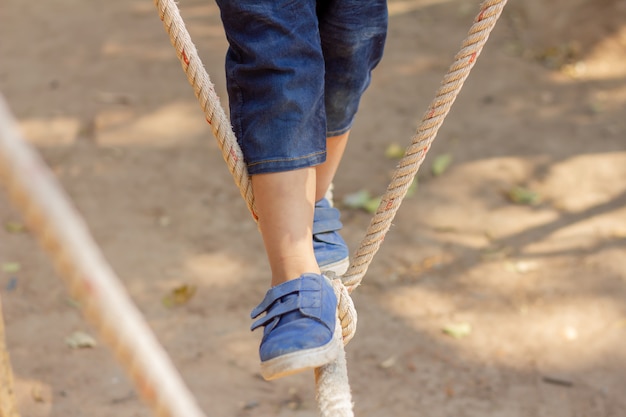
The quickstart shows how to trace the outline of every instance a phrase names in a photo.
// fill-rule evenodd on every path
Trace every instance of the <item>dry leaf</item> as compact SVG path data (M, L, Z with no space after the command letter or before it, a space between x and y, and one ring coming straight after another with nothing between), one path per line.
M88 348L94 348L97 344L96 340L88 334L80 331L76 331L66 338L65 341L68 346L73 349Z
M538 205L541 201L541 196L536 192L524 187L519 186L515 186L507 192L507 196L510 201L516 204L529 205Z
M369 191L365 190L360 190L354 193L346 195L343 200L343 204L349 208L356 209L361 209L366 211L370 213L375 213L379 205L380 205L381 197L372 197Z
M397 358L394 356L393 356L381 362L379 366L384 369L387 369L392 367L396 364Z
M21 264L17 262L7 262L2 264L2 271L6 273L15 273L20 271L21 269Z
M443 154L437 156L434 160L431 167L431 171L434 176L439 176L443 174L448 168L452 162L452 156L449 154Z
M471 334L472 329L470 323L453 323L444 327L442 330L445 333L456 339L460 339L467 336Z
M185 284L175 288L161 300L166 307L173 307L183 305L187 303L191 299L195 293L197 288L194 286Z
M372 214L376 213L377 210L380 204L382 198L380 197L375 197L366 202L366 203L363 208L369 213Z
M385 156L390 159L401 159L405 154L405 149L403 148L399 145L395 143L389 144L385 151Z
M15 234L22 233L26 232L26 228L24 224L21 223L9 221L4 224L5 230L9 233Z
M366 203L372 198L370 192L366 190L359 190L359 191L346 195L343 199L343 204L349 208L358 209L363 208Z

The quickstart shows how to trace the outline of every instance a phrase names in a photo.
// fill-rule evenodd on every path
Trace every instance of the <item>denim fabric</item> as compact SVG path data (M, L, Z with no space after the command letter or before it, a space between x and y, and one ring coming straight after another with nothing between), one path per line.
M387 23L386 0L217 0L229 46L226 58L227 87L232 125L241 147L250 174L285 171L316 165L324 162L326 154L326 137L339 135L350 129L362 95L370 82L371 71L381 59L386 35Z

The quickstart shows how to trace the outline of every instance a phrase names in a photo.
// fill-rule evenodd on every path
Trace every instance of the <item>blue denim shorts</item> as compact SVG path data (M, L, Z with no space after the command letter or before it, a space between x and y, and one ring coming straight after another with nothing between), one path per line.
M251 175L291 170L321 164L326 159L326 138L346 133L351 127L362 95L370 83L371 73L382 57L388 22L386 0L217 0L229 46L226 58L226 71L231 121Z

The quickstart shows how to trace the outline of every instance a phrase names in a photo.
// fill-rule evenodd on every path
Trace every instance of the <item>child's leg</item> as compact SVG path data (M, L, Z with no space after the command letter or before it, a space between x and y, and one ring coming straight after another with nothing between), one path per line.
M349 131L339 135L327 138L326 142L327 148L327 155L326 160L323 164L316 166L316 176L317 180L315 201L318 201L325 196L332 182L342 158L348 141Z
M339 135L327 138L327 158L324 163L316 167L316 200L313 225L313 248L317 263L324 274L332 276L340 276L346 273L349 266L349 248L340 233L342 226L339 209L333 207L332 198L327 198L327 194L343 155L348 139L349 131Z
M260 174L252 176L252 184L255 197L255 209L259 219L259 224L272 273L272 286L299 277L305 273L320 273L311 244L316 177L316 169L313 167L277 173Z
M312 244L312 230L315 200L316 174L315 166L288 171L252 175L252 185L255 198L255 209L272 273L271 287L263 300L252 312L251 316L258 319L252 324L252 331L262 325L265 329L260 347L261 373L265 379L274 379L326 364L335 359L340 351L342 344L336 316L337 300L330 282L321 275Z
M322 276L314 254L312 233L316 187L316 167L326 159L324 99L324 59L319 39L315 0L218 0L226 33L230 44L226 64L231 122L242 149L252 181L259 224L272 272L271 285L263 300L252 312L252 329L264 327L263 338L260 345L261 373L267 379L273 379L310 368L322 366L337 357L343 343L336 331L337 300L330 281Z
M317 167L316 208L314 216L313 243L316 257L322 271L340 276L344 274L349 266L349 252L347 244L339 233L342 226L339 212L328 200L323 198L332 182L344 152L353 120L358 108L361 96L370 83L371 72L381 59L386 35L387 21L386 0L337 0L318 3L317 15L319 20L320 38L325 64L324 102L325 100L327 158L325 163Z
M348 250L337 232L341 227L338 211L322 199L337 169L360 96L369 82L369 72L381 57L384 27L373 31L366 27L372 14L385 14L384 0L321 2L306 0L218 0L226 33L230 46L226 61L227 78L232 124L243 151L252 181L260 227L272 271L272 286L261 303L252 311L253 329L265 327L260 349L262 374L268 380L327 363L335 358L341 347L340 337L335 337L337 300L330 282L320 275L320 268L338 248ZM370 37L375 50L360 47L365 39ZM333 32L331 28L339 28L332 35L321 38L321 30ZM351 14L361 10L371 11L361 17Z

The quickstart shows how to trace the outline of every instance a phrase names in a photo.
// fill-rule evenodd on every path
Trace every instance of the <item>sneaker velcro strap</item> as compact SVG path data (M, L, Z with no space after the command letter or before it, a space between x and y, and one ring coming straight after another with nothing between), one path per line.
M267 311L266 315L252 324L252 330L265 325L275 318L291 311L299 310L302 314L310 317L321 318L321 292L323 276L315 274L304 274L297 279L288 281L271 288L266 294L264 299L251 313L251 318L256 318ZM308 293L303 297L303 292Z
M312 229L313 235L323 233L337 231L342 228L342 224L340 220L340 211L332 206L331 208L329 204L324 198L316 203L314 212L313 231Z
M293 311L299 310L298 299L297 294L292 294L284 297L283 299L279 300L272 304L272 306L266 315L253 322L251 326L252 331L261 326L266 326L270 322L276 318Z

